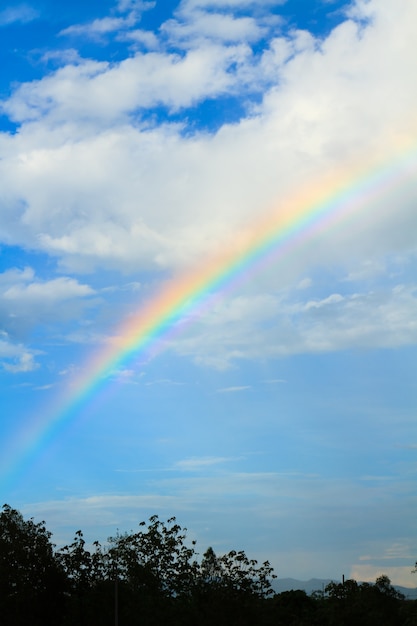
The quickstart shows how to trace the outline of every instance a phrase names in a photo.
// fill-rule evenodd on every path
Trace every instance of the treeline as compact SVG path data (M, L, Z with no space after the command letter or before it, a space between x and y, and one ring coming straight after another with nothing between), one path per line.
M82 532L78 530L71 544L56 550L44 522L36 523L33 519L25 520L19 511L4 504L0 517L0 625L5 626L202 626L210 625L247 626L352 626L406 626L417 625L417 601L408 601L394 589L386 576L379 577L374 585L349 580L342 584L330 583L323 592L308 596L302 590L274 594L271 583L275 575L268 561L260 564L248 558L244 551L235 551L219 556L209 547L200 559L194 543L186 545L186 531L172 518L165 522L154 516L139 525L139 531L115 535L104 547L97 541L88 549Z

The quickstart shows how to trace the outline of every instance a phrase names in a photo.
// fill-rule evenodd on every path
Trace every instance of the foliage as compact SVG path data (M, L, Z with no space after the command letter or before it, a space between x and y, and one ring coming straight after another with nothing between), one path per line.
M277 577L273 574L273 570L268 561L264 562L261 567L257 567L257 561L248 559L244 551L238 551L233 550L224 555L217 557L213 549L210 546L203 557L200 568L200 583L204 586L227 592L229 594L249 594L260 598L264 598L273 593L271 586L271 578Z
M0 514L0 612L3 625L29 624L33 625L54 623L55 617L62 610L66 580L64 574L54 555L51 533L47 531L44 522L36 523L32 519L24 520L22 514L8 505L4 505Z
M319 619L318 604L313 597L308 596L305 591L299 590L293 590L279 593L273 598L271 608L274 615L274 626L299 626L305 624L312 626L323 624L323 620Z
M330 583L323 592L308 596L304 591L291 591L274 595L270 582L275 576L268 560L260 565L241 550L217 555L210 546L200 559L193 540L187 544L187 531L179 525L174 517L163 523L155 514L147 523L141 521L138 531L112 536L105 547L95 541L89 548L80 529L70 544L56 551L44 522L35 523L33 519L25 520L17 510L5 504L0 516L0 613L2 626L88 626L110 626L116 622L131 626L208 626L214 623L218 626L351 626L417 626L417 602L406 601L395 589L387 576L380 576L373 585L349 580L339 583Z
M358 626L372 626L377 623L381 626L388 626L400 623L400 608L399 601L404 600L404 596L395 590L388 577L384 575L379 577L374 585L367 583L358 583L354 580L347 580L342 583L330 583L325 590L328 595L330 624L341 626L354 623Z
M150 519L147 528L145 522L139 523L144 529L136 533L127 533L109 538L110 546L108 554L112 569L117 572L118 579L127 583L136 591L144 591L166 597L180 597L189 595L192 591L198 570L198 565L195 559L194 540L191 547L185 546L186 529L182 529L176 522L175 517L170 518L166 524L161 522L155 514Z

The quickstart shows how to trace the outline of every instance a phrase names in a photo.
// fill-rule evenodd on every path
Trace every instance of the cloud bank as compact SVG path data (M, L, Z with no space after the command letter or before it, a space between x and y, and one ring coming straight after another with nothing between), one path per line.
M85 297L94 292L94 273L109 271L140 276L141 272L155 272L156 277L174 274L231 242L237 231L289 197L291 193L330 172L377 153L382 162L416 130L417 85L410 78L414 71L414 25L417 15L413 2L385 0L353 3L346 12L345 19L324 38L304 31L285 29L285 20L270 12L279 2L182 1L173 16L156 31L137 30L143 11L152 10L153 3L119 2L110 16L89 24L75 25L60 34L72 41L97 34L141 41L141 49L130 48L127 57L117 62L77 57L40 79L18 85L1 104L1 111L15 123L19 132L0 134L0 178L3 243L41 252L55 261L58 270L66 275L41 286L16 286L3 297L21 302L56 301L58 292ZM338 302L327 300L280 304L283 289L311 274L311 269L333 265L340 268L340 278L399 255L414 264L417 188L411 179L396 194L387 194L345 228L333 229L263 279L250 300L234 299L229 311L217 309L218 329L209 316L205 330L213 338L185 342L181 350L207 363L226 362L235 356L340 349L348 345L389 346L415 342L415 293L413 284L403 284L404 277L383 293L366 293L362 284L357 294L343 295ZM222 104L228 98L240 102L239 117L212 130L191 122L206 102ZM250 318L260 330L248 340L242 339ZM229 313L240 309L234 329L228 324ZM74 276L80 273L92 276L81 285ZM211 355L213 344L221 345L217 355Z

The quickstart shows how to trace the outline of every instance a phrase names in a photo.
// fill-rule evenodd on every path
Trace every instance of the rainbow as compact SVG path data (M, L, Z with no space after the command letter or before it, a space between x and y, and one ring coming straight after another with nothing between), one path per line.
M197 267L174 278L132 316L122 322L111 341L100 351L93 355L78 378L55 403L53 407L35 418L11 448L6 465L7 482L13 481L25 471L66 425L76 420L81 411L111 382L110 374L128 362L133 356L153 354L163 349L165 341L175 332L180 332L184 323L196 318L211 305L214 299L221 298L268 265L289 254L311 238L343 224L356 216L362 218L366 209L371 210L379 198L416 177L416 148L414 143L402 147L386 162L374 161L370 164L347 168L347 172L339 172L307 187L302 191L280 202L276 208L242 230L218 253L203 262Z

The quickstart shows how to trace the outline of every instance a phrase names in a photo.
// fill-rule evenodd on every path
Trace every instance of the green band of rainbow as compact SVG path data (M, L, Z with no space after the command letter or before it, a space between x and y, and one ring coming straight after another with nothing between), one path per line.
M184 320L198 316L209 306L213 298L221 297L270 263L277 262L299 248L306 240L344 224L349 220L360 220L377 206L376 201L387 193L416 180L417 167L415 141L395 151L388 162L348 168L347 173L334 175L308 187L293 197L281 202L279 206L242 230L221 252L207 259L197 267L173 279L133 316L123 322L115 334L116 339L94 354L82 371L82 375L55 402L54 406L31 417L10 449L3 481L8 484L16 480L67 424L76 420L81 411L102 387L110 384L108 375L134 356L154 350L171 332L177 332Z

